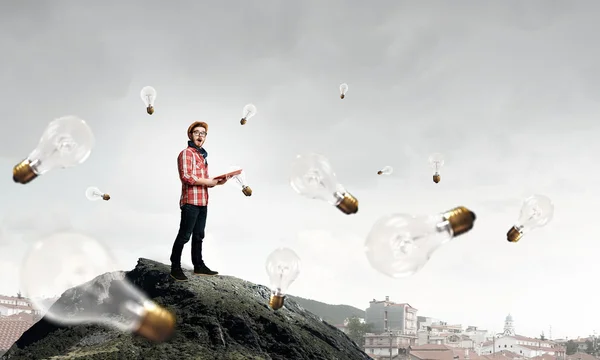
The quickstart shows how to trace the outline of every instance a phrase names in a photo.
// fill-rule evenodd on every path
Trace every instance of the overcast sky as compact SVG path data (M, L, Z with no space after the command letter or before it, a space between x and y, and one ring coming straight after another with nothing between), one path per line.
M268 285L263 261L277 245L291 246L302 259L302 273L289 290L293 294L333 304L343 303L365 309L372 298L406 302L419 309L418 314L501 332L505 315L512 313L518 334L536 336L552 327L552 337L586 336L599 329L600 309L597 305L598 253L596 207L600 199L597 158L600 104L600 52L597 45L599 4L591 1L435 1L304 1L244 0L213 2L80 2L26 0L0 4L0 122L0 163L6 176L0 178L2 227L0 246L0 294L17 293L20 261L39 234L72 225L106 243L118 258L121 269L131 269L141 256L167 263L179 223L179 183L176 167L177 153L187 146L186 129L192 121L207 121L210 130L205 146L212 176L226 171L230 165L242 165L254 194L248 198L231 185L211 189L204 257L208 266L223 273ZM411 278L394 280L371 269L363 251L364 240L377 218L392 213L435 214L459 205L467 206L478 214L475 229L440 248L423 270ZM26 185L12 183L11 169L35 147L48 121L64 115L77 115L88 121L98 142L87 162L75 168L51 172ZM289 187L289 168L295 155L315 151L329 157L341 183L361 201L358 214L349 217L324 202L302 198ZM522 199L534 193L546 194L556 203L554 221L513 244L506 243L506 232L518 217ZM435 151L446 155L441 184L433 184L427 157ZM154 116L148 116L138 92L148 84L158 90ZM87 186L96 186L111 195L111 201L90 202L84 196ZM259 111L243 128L239 123L244 104L254 103ZM385 164L395 167L392 177L375 175ZM350 86L346 98L340 101L338 86L344 81ZM184 264L191 266L189 244L184 251Z

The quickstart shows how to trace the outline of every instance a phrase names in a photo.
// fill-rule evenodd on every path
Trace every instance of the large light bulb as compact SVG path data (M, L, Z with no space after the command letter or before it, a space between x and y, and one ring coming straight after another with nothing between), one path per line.
M126 332L135 332L153 341L162 341L168 338L174 330L175 319L173 314L153 302L124 278L111 281L109 284L91 281L98 276L114 271L115 267L113 258L107 249L92 238L76 232L69 231L53 234L38 241L26 255L21 271L21 286L36 308L45 313L45 317L54 322L63 325L72 325L86 323L102 324ZM54 303L50 299L61 294L76 301L71 304Z
M342 83L339 88L340 92L340 98L343 99L344 99L346 94L348 90L348 85L346 83Z
M251 196L252 194L252 190L248 185L247 186L245 173L242 169L241 173L228 178L228 182L232 184L239 189L240 189L245 196ZM232 172L241 169L241 167L237 166L231 166L228 172Z
M303 155L298 155L292 165L290 185L297 193L310 199L320 199L336 207L346 214L355 214L358 210L358 200L351 194L345 190L344 186L338 183L335 173L328 159L319 154L310 153Z
M151 116L154 112L154 104L156 99L157 93L155 89L153 87L149 86L144 86L140 92L140 96L146 106L147 113Z
M378 171L377 174L380 175L391 175L393 172L393 168L390 166L385 166L385 167Z
M268 257L265 265L267 273L270 279L271 293L269 305L273 310L278 310L283 306L286 294L289 287L297 278L300 272L300 259L294 251L288 248L278 248L271 253Z
M554 213L554 206L551 199L543 195L539 195L535 194L524 200L522 207L520 211L520 215L515 225L507 232L507 240L510 242L518 242L524 234L536 228L542 227L552 220Z
M47 125L37 147L29 154L27 158L18 164L13 169L13 181L23 184L26 184L40 175L57 168L66 168L75 166L82 163L88 159L95 144L95 138L90 128L85 121L75 116L66 116L54 120Z
M446 212L431 216L416 216L404 214L392 214L381 218L375 223L367 237L365 244L365 250L369 262L374 269L388 276L395 278L408 277L423 268L435 250L453 238L467 232L472 229L476 217L474 213L464 207L457 207Z
M443 154L439 153L435 153L431 155L430 154L429 161L434 171L433 176L433 180L435 183L439 183L441 179L440 172L441 167L444 165L444 158Z
M241 125L245 125L247 121L248 120L256 114L257 110L254 104L248 104L244 106L242 113L243 117L240 121Z
M86 196L89 200L93 201L101 199L107 201L110 199L110 195L102 192L96 187L88 187L86 190Z

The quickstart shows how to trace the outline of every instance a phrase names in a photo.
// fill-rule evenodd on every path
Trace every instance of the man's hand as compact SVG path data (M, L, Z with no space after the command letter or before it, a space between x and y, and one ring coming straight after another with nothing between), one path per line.
M226 178L220 178L217 183L217 185L222 185L226 183L228 179Z

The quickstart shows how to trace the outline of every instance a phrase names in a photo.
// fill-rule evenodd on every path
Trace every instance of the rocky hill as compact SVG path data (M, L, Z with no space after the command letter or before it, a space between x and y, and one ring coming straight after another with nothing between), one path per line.
M126 273L109 273L92 280L104 287L124 275L157 303L173 311L177 318L177 327L172 337L163 343L153 343L141 337L94 325L80 325L69 327L58 327L44 318L28 329L1 359L106 359L127 360L131 359L158 360L242 360L246 359L261 360L366 360L371 358L342 332L301 307L292 299L287 299L285 307L275 312L268 307L270 289L233 277L225 276L207 277L191 276L189 282L173 282L169 276L169 266L147 259L140 259L135 269ZM70 306L78 300L63 295L54 306Z

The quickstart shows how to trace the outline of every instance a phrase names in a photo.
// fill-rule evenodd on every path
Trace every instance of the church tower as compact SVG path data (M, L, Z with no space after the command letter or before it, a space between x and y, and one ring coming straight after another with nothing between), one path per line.
M504 336L514 336L515 334L513 319L511 315L509 313L505 320L504 331Z

